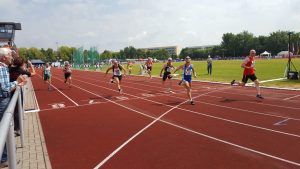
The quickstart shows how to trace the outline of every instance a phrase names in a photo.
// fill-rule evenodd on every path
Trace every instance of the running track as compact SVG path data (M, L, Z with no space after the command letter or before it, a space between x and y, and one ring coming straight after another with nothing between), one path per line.
M94 168L117 169L197 169L201 168L210 169L261 169L287 169L300 168L300 92L283 90L263 89L264 100L256 100L254 88L231 87L226 85L193 82L193 95L196 101L196 105L190 105L186 98L186 94L182 87L177 85L177 80L173 81L174 94L166 93L159 78L150 79L146 77L126 76L123 80L124 95L120 95L117 91L115 85L108 83L110 75L105 78L102 72L73 71L73 87L68 89L63 82L63 74L61 69L52 69L52 75L53 91L48 91L39 74L32 78L40 109L39 114L51 163L53 169L85 169Z

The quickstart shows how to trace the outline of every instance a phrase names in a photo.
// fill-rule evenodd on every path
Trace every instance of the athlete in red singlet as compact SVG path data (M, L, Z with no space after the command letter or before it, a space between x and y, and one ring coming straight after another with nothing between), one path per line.
M255 63L255 59L256 51L254 50L250 50L250 52L249 56L247 56L241 66L244 70L243 75L242 82L236 82L234 79L231 83L231 85L237 84L237 85L241 86L245 86L249 78L255 83L255 85L257 93L256 97L262 99L263 99L260 92L260 86L259 88L260 83L255 74L255 69L254 67Z

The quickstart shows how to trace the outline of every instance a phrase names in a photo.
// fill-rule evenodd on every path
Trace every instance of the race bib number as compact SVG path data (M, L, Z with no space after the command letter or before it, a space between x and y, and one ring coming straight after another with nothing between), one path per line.
M117 69L114 71L116 76L117 74L118 76L122 74L121 73L119 69Z
M253 68L255 64L255 62L253 60L251 63L251 68Z
M191 68L187 68L185 72L185 75L192 75L192 69Z
M167 69L167 72L171 72L171 68L169 66Z

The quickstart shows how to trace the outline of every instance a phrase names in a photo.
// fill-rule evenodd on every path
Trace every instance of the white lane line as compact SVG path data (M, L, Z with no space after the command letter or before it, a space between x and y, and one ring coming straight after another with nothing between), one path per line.
M300 95L297 95L283 99L284 100L289 100L295 98L300 97Z
M260 81L260 83L263 83L276 81L287 79L285 78L276 78L278 79L273 79ZM248 86L252 86L255 84L252 82L247 84Z
M285 119L274 124L272 124L276 126L287 125L287 123L284 123L291 119L288 118L286 119Z
M52 87L61 94L72 102L74 105L79 106L79 104L77 103L65 94L57 88L52 84L51 85ZM39 75L42 79L42 76L38 74L38 77ZM56 78L54 77L52 76L52 78Z
M241 125L254 128L272 132L286 135L300 138L300 135L293 134L275 130L270 129L262 127L249 124L231 120L215 116L209 115L209 113L206 114L186 109L183 109L178 107L177 109L178 109L189 112L204 116L220 120L224 121ZM126 93L123 94L138 98L142 100L143 100L170 107L172 107L172 106L158 102L137 96ZM76 79L76 81L81 81L79 82L85 83L90 85L95 86L99 88L102 88L116 92L115 90L100 86L87 82ZM256 112L255 113L255 114L259 114L269 116L271 116L283 118L289 118L289 117L278 116L274 115L267 114ZM180 99L184 99L183 98L174 96L169 96L171 97ZM244 110L244 111L253 113L255 112L253 111ZM300 120L300 119L290 118L291 120ZM235 108L224 106L231 109L238 109L236 108ZM216 92L216 91L220 92L220 90L215 90L211 92ZM208 104L210 104L211 103L207 103L203 102L203 103ZM221 107L223 106L217 105L215 106L219 106ZM239 109L237 110L241 110L243 109Z
M170 122L162 120L160 120L160 121L170 125L181 129L198 135L214 140L218 142L219 142L232 146L248 151L258 154L274 159L288 163L293 165L300 166L300 163L292 161L282 158L272 155L259 151L249 148L236 144L235 144L231 142L216 138L217 137L210 136L206 134L192 130Z
M127 140L116 149L103 160L96 166L95 165L94 169L98 169L102 166L116 154L123 148L128 144L134 139L137 137L146 130L152 126L163 117L173 110L177 107L187 102L188 101L185 101L181 103L176 106L175 106L164 113L160 116L154 120L149 124L135 134Z
M190 100L186 100L175 106L171 106L171 109L168 110L160 116L154 120L146 126L131 137L122 144L110 154L96 166L95 165L94 169L98 169L102 166L116 154L129 143L134 139L137 137L146 130L152 126L157 122L161 120L161 118L162 118L166 115L173 110L177 108L183 104L189 101ZM200 97L202 95L208 94L216 91L211 91L197 96L195 97L192 98L194 99Z
M231 109L236 110L247 112L254 113L252 114L257 114L267 116L282 118L288 118L292 120L300 121L300 119L296 118L294 118L286 116L274 115L266 113L264 113L253 111L241 109L227 106L224 106L216 104L205 102L200 102L202 103L215 106ZM296 110L300 109L300 108L295 108L283 106L279 106L270 104L260 103L256 103L256 104L272 106L277 107L285 108L296 109ZM82 81L77 79L77 81L78 81L92 85L97 87L104 88L110 90L112 90L105 87L99 86L98 86L94 84L88 82ZM137 96L125 93L126 94L133 97L137 97L144 100L154 102L154 101L146 99L147 98L142 98ZM184 99L171 95L168 96L181 99ZM210 97L209 95L205 95L205 96ZM221 90L220 92L222 92ZM253 103L255 103L254 101Z
M135 86L140 85L147 87L162 89L164 88L161 87L150 85L143 84L139 83L135 83L127 81L123 83L125 83L134 84ZM248 94L242 94L238 93L240 94L229 92L222 92L224 93L235 94L239 95L252 97L252 95ZM277 100L283 101L282 100L281 98L272 97L268 97L268 99ZM151 83L161 85L161 83L150 81L148 81L146 82ZM246 91L241 89L236 88L234 89L238 91L244 91L242 92ZM286 101L293 102L300 102L298 101L290 100L286 100ZM271 106L278 107L278 105L270 104L269 105ZM83 79L95 80L93 79L92 79L88 77L87 77ZM298 109L296 108L288 107L291 109ZM293 95L291 94L281 94L284 95ZM200 86L201 87L205 87L205 85L203 86L204 85ZM131 88L133 87L125 86ZM253 102L255 103L253 104L259 104L257 103ZM198 88L199 86L197 85ZM178 86L173 86L176 87ZM197 86L195 85L193 85L195 86ZM139 88L138 90L140 90Z
M254 104L264 105L272 107L276 107L288 109L300 110L300 108L287 106L283 106L271 104L260 102L251 101L247 101L241 100L242 101L245 103L249 103ZM207 94L207 98L208 97L218 98L221 99L225 97L222 97L210 95L208 96Z
M160 119L159 121L160 121L173 126L184 130L192 133L200 135L204 137L220 142L233 146L239 148L252 152L265 156L271 158L281 161L298 166L300 166L300 163L295 162L288 160L275 156L259 151L236 144L220 139L192 130L181 126L170 122L166 121ZM155 119L157 119L156 118L138 111L125 106L114 102L108 99L107 100L109 101L127 109L150 118ZM100 97L103 97L94 93L79 87L81 89L87 92L91 93ZM140 98L146 100L148 99ZM158 103L161 104L163 103ZM181 109L184 110L186 109ZM95 167L96 168L98 165ZM87 81L86 83L88 83ZM94 85L93 83L92 85ZM151 101L150 99L149 101Z

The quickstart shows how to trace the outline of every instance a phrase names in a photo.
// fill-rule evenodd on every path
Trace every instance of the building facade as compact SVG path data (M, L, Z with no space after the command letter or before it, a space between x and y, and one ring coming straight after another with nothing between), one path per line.
M157 47L143 48L141 49L152 51L157 51L163 49L165 49L168 53L170 56L178 56L180 53L180 48L177 46L165 46L161 47Z

